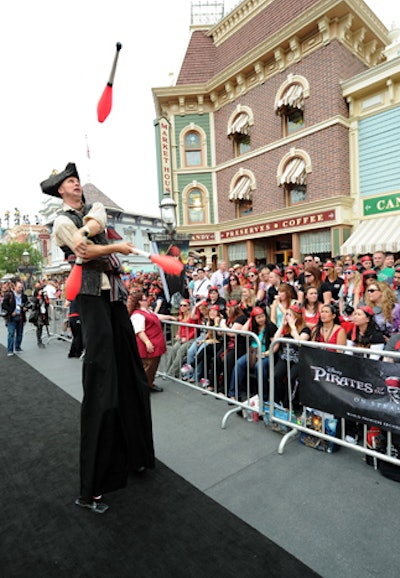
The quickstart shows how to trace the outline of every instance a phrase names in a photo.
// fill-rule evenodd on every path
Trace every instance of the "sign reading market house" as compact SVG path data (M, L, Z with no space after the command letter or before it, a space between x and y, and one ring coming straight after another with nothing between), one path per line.
M387 196L382 196L370 198L363 200L363 208L365 216L369 215L373 215L396 211L400 209L400 193Z
M300 216L262 223L261 224L238 227L233 229L221 232L221 239L235 238L266 233L273 233L279 231L291 230L302 227L311 227L315 225L332 221L336 219L336 214L334 210L327 211Z
M160 147L161 167L162 183L163 193L172 194L172 187L171 158L170 135L170 127L169 122L164 118L159 119L160 141Z

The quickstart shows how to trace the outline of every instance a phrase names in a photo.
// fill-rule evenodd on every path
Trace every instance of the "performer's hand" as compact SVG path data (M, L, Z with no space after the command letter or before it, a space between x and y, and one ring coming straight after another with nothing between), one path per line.
M134 245L132 243L128 242L122 242L124 243L119 243L116 247L116 253L117 251L125 255L129 255L131 253L135 253L134 249L135 249Z
M81 258L86 258L87 246L86 238L83 236L77 231L78 232L74 233L73 240L73 250L76 256L80 257Z

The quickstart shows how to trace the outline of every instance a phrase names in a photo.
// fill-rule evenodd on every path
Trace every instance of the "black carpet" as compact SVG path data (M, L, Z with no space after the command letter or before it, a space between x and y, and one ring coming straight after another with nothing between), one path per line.
M156 469L130 478L128 488L105 496L110 508L103 516L74 506L79 486L78 469L78 453L80 404L16 356L7 359L5 348L0 346L0 387L1 403L0 426L1 503L0 520L0 573L2 578L19 577L154 577L278 577L317 576L312 570L214 501L158 461Z

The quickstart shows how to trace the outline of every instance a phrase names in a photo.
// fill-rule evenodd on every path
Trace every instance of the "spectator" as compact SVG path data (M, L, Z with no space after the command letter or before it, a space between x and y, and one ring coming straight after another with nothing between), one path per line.
M320 317L320 312L322 304L318 299L318 291L316 287L312 285L308 285L304 292L304 300L302 310L303 318L306 324L311 330L318 324Z
M298 277L299 283L299 285L304 285L306 281L304 277L305 271L315 266L314 263L314 259L313 255L309 254L311 255L305 255L304 259L303 260L303 271L300 272Z
M374 313L374 319L380 329L383 333L387 341L392 334L400 331L400 305L397 301L395 293L391 287L387 283L376 281L375 283L371 283L367 288L365 301L367 306L371 307Z
M212 284L208 278L206 277L204 269L201 267L197 269L198 277L194 283L193 292L193 296L196 301L200 301L206 299L208 296L209 290Z
M323 264L323 275L324 283L326 287L331 293L331 300L337 304L339 299L339 293L344 281L338 274L335 268L335 264L331 261L328 261ZM326 299L324 302L327 303Z
M210 280L212 286L217 286L218 290L221 297L224 298L224 285L228 282L229 276L227 269L227 265L225 261L220 261L218 268L212 275Z
M378 274L378 281L383 281L391 285L393 284L394 272L395 272L394 265L395 260L393 252L387 251L384 258L382 270Z
M362 348L366 348L376 350L383 350L386 342L384 335L377 325L375 319L374 313L372 307L366 306L358 305L354 311L353 318L354 328L347 334L347 345ZM372 355L371 358L375 358Z
M275 402L281 402L286 409L289 405L289 398L288 385L286 380L288 376L288 365L290 368L290 384L291 400L295 400L298 374L299 354L298 346L284 343L277 344L278 352L278 359L275 365L274 372L275 391L274 396ZM283 337L287 339L310 341L311 331L306 325L303 318L301 305L293 304L283 318L281 323L274 337L276 339Z
M26 312L29 307L28 299L23 290L23 285L21 281L17 280L14 286L11 284L10 288L4 295L2 303L2 308L5 313L5 320L7 328L8 337L7 338L7 356L9 357L13 356L15 352L18 353L22 352L21 344L22 344L24 325L26 321Z
M209 305L210 306L214 305L218 305L223 315L225 315L226 311L226 302L225 298L221 297L219 293L218 288L217 286L210 286L208 292L207 300Z
M344 268L354 265L355 265L355 261L352 254L347 254L343 256L343 262ZM372 263L371 264L372 266Z
M339 291L339 314L342 316L348 317L352 314L360 299L362 282L361 276L356 265L351 265L345 269L344 282Z
M317 267L311 266L305 270L304 275L305 282L303 286L299 287L297 295L300 302L304 304L304 293L306 288L311 285L317 288L318 294L318 298L319 302L324 303L330 303L332 298L330 286L322 281L321 271Z
M187 355L187 363L182 368L183 379L193 383L199 383L204 374L204 358L206 354L205 350L209 345L219 343L219 339L216 332L205 327L205 328L191 346L189 347ZM212 305L209 309L207 301L199 303L198 309L200 313L200 319L196 318L196 323L212 327L218 327L223 319L220 309L218 305ZM192 308L192 317L194 312Z
M261 360L256 357L258 350L258 344L255 340L250 343L250 351L242 355L237 361L232 372L229 385L228 396L231 399L240 399L241 395L240 393L246 373L250 367L257 375L259 362L261 361L262 365L264 392L264 400L268 401L269 371L269 348L273 338L277 330L277 326L269 319L267 314L263 308L256 306L251 313L250 317L243 327L243 330L255 333L260 338L262 354Z
M209 382L207 389L217 392L223 392L224 388L221 382L223 380L229 387L232 372L237 359L245 353L246 349L246 341L245 337L235 333L224 333L220 346L216 352L215 358L207 357L207 377ZM227 309L228 317L224 326L231 329L241 331L247 320L238 302L234 300L227 303Z
M373 268L378 274L384 267L384 259L385 255L383 251L378 250L374 252L372 257L373 259Z
M148 298L143 292L139 291L134 296L131 305L131 320L134 330L139 353L147 379L150 392L162 392L163 388L155 384L154 381L161 357L166 351L166 347L165 340L160 320L164 319L175 320L176 318L170 315L155 314L148 306Z
M255 306L256 302L255 294L253 289L251 285L247 284L242 287L242 298L240 302L240 306L244 314L249 318L252 311Z
M335 262L335 270L339 278L345 279L344 278L344 267L345 269L344 262L340 259L336 259Z
M40 288L35 289L33 299L33 309L36 313L35 320L37 344L39 348L46 348L42 341L42 335L43 327L49 325L49 310L50 300L46 292L46 287Z
M320 311L320 318L317 324L312 331L311 336L311 340L316 342L341 345L346 345L347 339L345 330L341 325L337 307L332 303L328 304L322 304Z
M282 281L281 273L279 269L275 267L271 272L269 276L269 281L270 285L268 289L268 295L267 304L270 308L278 292L278 288Z
M396 295L397 301L400 302L400 266L396 266L394 274L393 283L393 289Z
M174 377L180 377L180 371L181 367L186 360L187 351L194 340L196 331L194 327L180 326L175 336L175 342L168 354L166 365L166 373ZM188 299L181 299L180 304L178 318L179 322L188 324L190 323L196 323L191 315L190 303Z
M239 279L235 273L231 273L230 275L228 284L224 287L225 299L227 301L236 300L237 302L241 301L242 295L242 287L240 284Z
M295 266L289 265L285 268L284 272L284 276L283 281L287 283L293 287L296 297L299 284L297 277L297 271Z
M271 268L267 266L263 266L259 274L260 282L258 288L258 293L256 297L259 304L268 307L268 289L270 285L269 279L270 273L275 267Z
M361 271L361 273L368 270L372 270L373 266L372 256L368 254L367 255L363 255L360 259Z
M370 284L377 282L377 274L373 269L368 269L361 273L362 280L361 283L359 305L366 305L366 292Z
M288 311L293 299L293 295L291 286L286 283L281 283L278 288L278 293L275 298L270 308L270 318L272 323L278 327L281 325L283 317L285 316Z

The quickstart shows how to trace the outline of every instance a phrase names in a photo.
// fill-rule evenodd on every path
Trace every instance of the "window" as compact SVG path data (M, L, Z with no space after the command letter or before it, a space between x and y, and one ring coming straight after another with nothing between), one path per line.
M287 135L291 134L296 131L301 129L304 125L304 120L303 111L297 108L288 107L286 110L286 114L284 114L282 118L284 123L284 134Z
M250 199L248 200L242 200L237 202L236 205L236 217L238 218L246 216L251 214L252 212L252 200Z
M202 159L202 155L201 138L200 134L196 131L190 131L186 133L184 142L185 156L185 166L200 166L203 164Z
M236 134L233 138L234 152L234 156L236 157L246 153L247 152L251 150L250 140L250 136L246 135Z
M195 188L190 190L187 196L188 224L203 223L205 222L205 209L203 195L202 190Z
M306 199L306 185L290 184L286 184L285 188L286 192L286 205L292 205L300 202L304 202Z

